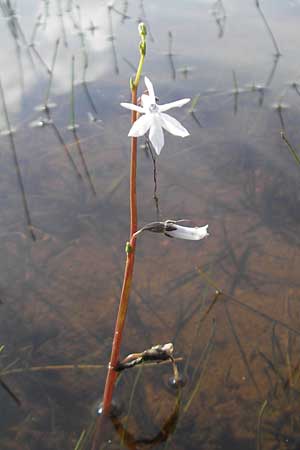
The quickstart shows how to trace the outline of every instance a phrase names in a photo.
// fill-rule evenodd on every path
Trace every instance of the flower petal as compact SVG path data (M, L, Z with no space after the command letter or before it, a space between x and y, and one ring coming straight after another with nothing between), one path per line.
M153 104L157 103L155 101L155 96L154 89L152 83L148 77L147 79L146 75L144 78L145 84L147 88L151 103Z
M121 106L127 109L139 112L140 113L145 113L144 109L141 107L131 103L120 103Z
M164 113L160 113L161 122L161 126L165 129L170 133L177 136L185 137L189 135L189 132L180 124L181 123L169 115Z
M152 122L152 118L150 114L145 114L135 121L132 126L129 132L128 136L133 137L139 137L143 135L147 132L150 127Z
M181 107L186 104L192 99L188 98L185 98L180 100L179 100L169 103L162 105L158 105L160 113L161 112L163 112L175 107Z
M143 94L141 97L141 103L144 109L148 110L151 104L152 104L151 99L149 95Z
M164 144L164 137L162 127L159 119L159 115L157 114L151 114L152 117L151 120L152 121L149 134L149 138L157 154L158 155L159 155Z
M181 239L192 240L200 240L210 235L207 231L208 225L201 227L185 227L175 224L176 230L166 232L165 234L169 237L173 237Z

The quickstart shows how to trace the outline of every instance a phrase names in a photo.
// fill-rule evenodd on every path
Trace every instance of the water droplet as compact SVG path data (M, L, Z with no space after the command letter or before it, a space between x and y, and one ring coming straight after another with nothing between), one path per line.
M179 375L178 379L173 378L175 377L170 377L168 380L168 385L171 389L176 390L185 386L187 382L187 378L182 375Z
M71 124L66 128L70 131L74 131L79 128L79 125L77 124Z
M123 409L122 404L114 400L112 400L110 414L111 417L116 418L120 417L121 416L123 412ZM98 415L102 415L103 413L103 403L102 401L97 405L96 414Z
M15 133L17 131L15 130L17 129L13 128L9 130L8 129L2 130L0 134L3 136L7 136Z
M49 110L55 108L57 105L54 103L49 103L45 104L39 105L34 108L37 111L42 112L46 110L47 109Z
M43 127L50 124L51 122L52 121L47 119L41 118L38 119L33 121L28 125L33 128L38 127Z

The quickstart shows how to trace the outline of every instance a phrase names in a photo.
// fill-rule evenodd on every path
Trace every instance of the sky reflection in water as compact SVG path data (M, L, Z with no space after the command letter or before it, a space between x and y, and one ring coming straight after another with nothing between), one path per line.
M123 248L127 238L128 203L129 113L122 110L118 103L131 100L128 82L138 61L138 20L143 19L148 25L147 56L144 71L151 78L161 103L191 96L193 103L173 113L192 134L182 142L169 134L157 164L160 219L189 217L197 225L209 224L210 238L197 245L146 234L140 242L123 352L141 351L159 342L173 342L188 381L179 404L167 385L171 371L168 366L145 369L123 375L118 391L126 412L131 403L130 420L115 421L112 437L118 449L118 433L126 436L128 448L157 448L192 449L273 448L282 445L292 450L299 447L299 306L299 170L279 134L282 128L296 149L299 140L300 73L298 35L300 8L299 1L267 1L242 3L238 0L210 1L115 1L110 9L104 1L27 1L18 3L15 18L1 18L0 35L1 42L0 73L11 126L16 128L12 143L8 136L1 136L0 221L1 324L0 329L1 358L0 375L22 402L19 409L3 388L0 393L5 412L1 420L1 449L73 449L82 429L86 429L94 417L94 407L103 384L123 270ZM140 139L138 191L140 225L156 220L156 207L153 197L153 167L144 140ZM48 116L35 108L45 102L56 39L60 39L48 101L56 104ZM23 368L76 364L104 365L93 369L20 372ZM72 55L74 60L75 133L66 129L72 123L70 104ZM207 317L205 312L213 299L215 287L224 290ZM36 242L30 239L26 203ZM7 128L4 112L0 116L0 130ZM170 434L170 440L162 444L160 437ZM267 28L264 17L273 32L276 44ZM132 403L129 398L134 384L135 390Z

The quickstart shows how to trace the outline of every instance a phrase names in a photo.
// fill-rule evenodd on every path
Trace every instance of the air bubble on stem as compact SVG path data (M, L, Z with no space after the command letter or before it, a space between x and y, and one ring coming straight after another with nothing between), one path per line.
M123 415L124 409L121 403L117 402L116 400L112 400L110 408L109 415L112 418L118 418ZM101 416L103 413L103 402L100 402L100 404L98 403L96 411L96 414Z
M185 376L178 374L180 375L176 378L174 377L170 377L168 380L168 386L173 390L177 390L185 386L187 382L187 380Z

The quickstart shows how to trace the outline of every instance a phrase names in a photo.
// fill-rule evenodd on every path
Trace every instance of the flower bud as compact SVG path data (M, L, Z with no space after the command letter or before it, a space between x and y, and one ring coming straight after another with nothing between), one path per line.
M147 34L147 29L145 24L146 23L140 22L138 26L139 33L142 38L145 39L145 38Z
M139 46L141 55L145 56L146 54L146 42L144 39L142 42L141 41Z
M177 238L181 239L190 240L200 240L210 235L207 231L208 225L201 227L186 227L178 225L174 222L170 221L166 221L165 224L165 230L164 234L169 237ZM170 226L174 228L171 228L170 230Z
M162 345L161 349L165 352L171 355L172 355L174 351L174 347L172 343L168 343L163 345Z

